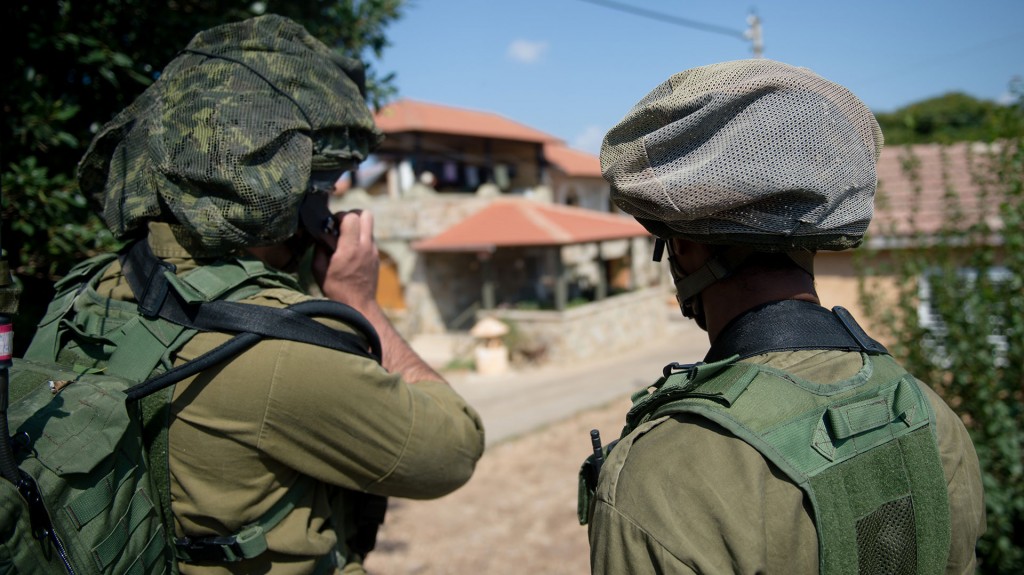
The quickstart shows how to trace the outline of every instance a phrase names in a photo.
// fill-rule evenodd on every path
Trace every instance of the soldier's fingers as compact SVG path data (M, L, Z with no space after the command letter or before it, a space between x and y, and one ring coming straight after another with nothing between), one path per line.
M360 237L359 239L361 244L373 244L373 233L374 221L372 213L369 211L363 211L360 216Z
M339 241L344 243L348 246L355 246L360 242L361 224L361 217L360 213L351 211L340 214L340 236Z

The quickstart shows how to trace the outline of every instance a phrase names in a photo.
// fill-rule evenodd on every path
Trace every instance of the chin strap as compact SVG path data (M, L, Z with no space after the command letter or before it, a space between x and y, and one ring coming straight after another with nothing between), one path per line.
M695 297L712 284L733 274L755 251L749 248L738 246L731 246L717 253L707 260L701 267L691 274L684 274L678 267L670 252L670 265L674 278L678 297L683 300Z
M659 237L655 242L654 261L660 261L664 250L668 245L670 270L676 289L676 298L682 313L685 317L695 320L700 328L706 330L706 320L700 295L704 290L713 284L732 275L757 251L747 246L730 246L718 251L693 273L687 274L679 267L671 251L670 243ZM813 276L813 262L814 252L806 251L784 252L795 264Z

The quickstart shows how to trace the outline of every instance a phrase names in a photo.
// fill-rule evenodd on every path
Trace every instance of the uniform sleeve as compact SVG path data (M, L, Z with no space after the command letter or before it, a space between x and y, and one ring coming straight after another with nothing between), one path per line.
M590 548L591 571L593 575L615 575L620 574L641 575L667 573L695 573L693 569L678 558L687 556L688 538L686 532L680 532L652 517L658 508L674 508L675 504L665 504L663 491L652 488L648 480L664 485L658 479L662 474L652 469L645 475L642 450L633 451L636 444L642 437L647 444L647 438L657 426L657 422L649 422L618 442L609 454L601 472L592 515L588 525ZM674 550L670 551L658 541L659 537L671 539ZM673 510L672 515L683 516Z
M808 573L817 572L817 537L800 489L786 479L755 450L714 423L694 416L678 415L646 422L616 444L601 471L590 528L591 558L593 573L723 573L750 574L779 572Z
M219 468L234 470L234 482L246 485L238 470L253 476L247 482L258 483L289 469L331 485L383 495L410 498L435 498L451 492L468 481L484 448L484 430L478 414L447 383L436 381L405 382L400 375L389 373L372 359L322 347L286 340L264 339L216 370L205 370L193 383L180 383L175 393L178 446L194 445L176 452L181 467L208 480L220 473ZM179 361L187 361L227 340L226 334L200 333L179 354ZM266 290L248 301L279 308L310 298L289 290ZM347 326L332 320L320 320L334 328L351 331ZM251 458L253 450L262 455L257 462ZM211 469L196 470L198 464Z
M697 572L676 558L639 526L620 514L614 507L606 502L598 501L595 506L589 534L591 569L592 575L651 575L669 573L684 575Z
M263 425L259 432L258 449L288 466L327 483L384 495L411 498L435 498L453 491L469 479L484 447L483 427L478 415L447 383L427 381L408 384L398 375L388 373L372 360L319 347L292 342L278 342L265 367L271 379Z

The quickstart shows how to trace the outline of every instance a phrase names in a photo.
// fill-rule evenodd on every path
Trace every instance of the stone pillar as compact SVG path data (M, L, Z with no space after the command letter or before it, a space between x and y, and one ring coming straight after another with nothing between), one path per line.
M487 310L494 309L496 305L495 285L494 272L492 265L492 254L488 252L482 252L478 254L481 265L482 291L482 308Z
M555 252L557 276L556 274L555 297L555 309L561 311L566 310L568 301L568 270L563 263L560 249L556 249Z

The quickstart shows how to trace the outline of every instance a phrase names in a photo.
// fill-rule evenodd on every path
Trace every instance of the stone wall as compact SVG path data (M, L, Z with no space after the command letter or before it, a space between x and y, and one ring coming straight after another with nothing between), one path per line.
M665 287L654 287L614 296L563 311L533 310L490 310L480 313L479 317L490 315L509 324L526 347L535 354L538 361L557 363L581 361L601 356L609 350L620 350L640 345L667 332L669 325L669 315L666 304L667 294Z

